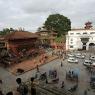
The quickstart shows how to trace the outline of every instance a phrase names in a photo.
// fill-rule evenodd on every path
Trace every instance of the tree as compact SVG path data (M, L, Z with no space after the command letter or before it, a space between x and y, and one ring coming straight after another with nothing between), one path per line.
M10 33L10 29L6 28L4 28L1 32L0 30L0 35L5 35L9 33Z
M0 35L6 35L10 33L11 32L20 31L12 28L4 28L1 32L0 30Z
M15 31L15 29L11 28L10 27L10 31Z
M38 27L37 31L40 32L41 31L41 27Z
M49 16L45 22L44 25L45 28L50 31L54 31L55 30L58 34L58 36L62 36L60 35L64 34L70 30L71 30L71 23L70 19L69 19L66 17L62 15L58 14L51 14L53 15L49 15Z

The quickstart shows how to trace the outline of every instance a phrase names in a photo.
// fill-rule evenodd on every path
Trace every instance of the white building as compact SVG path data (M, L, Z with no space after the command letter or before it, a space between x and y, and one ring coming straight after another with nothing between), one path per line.
M95 29L88 29L90 30L82 29L74 29L70 31L68 31L68 34L66 36L66 50L76 50L81 49L85 50L94 49L95 47Z

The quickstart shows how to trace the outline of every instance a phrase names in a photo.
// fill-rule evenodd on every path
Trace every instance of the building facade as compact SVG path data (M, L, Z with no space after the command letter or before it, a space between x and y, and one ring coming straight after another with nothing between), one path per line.
M39 50L39 45L38 41L39 43L38 36L37 35L33 33L27 32L15 31L17 32L12 32L7 35L0 38L0 50L2 51L6 50L7 51L11 51L11 53L17 56L21 56L24 51L24 53L33 52L37 52L35 51ZM25 53L24 55L26 55Z
M39 39L41 43L40 44L44 47L49 48L47 47L52 47L53 44L54 46L55 38L57 37L57 33L56 32L45 30L47 29L43 29L38 32L35 33L39 36Z
M74 29L70 31L68 31L68 34L66 36L66 50L93 50L95 47L95 29L87 29L89 30L85 29Z
M30 58L34 58L45 53L45 50L42 48L40 48L40 44L39 37L37 34L26 31L14 31L16 32L11 32L8 34L0 37L0 63L5 66L6 66L6 67L11 65L12 64L21 62Z

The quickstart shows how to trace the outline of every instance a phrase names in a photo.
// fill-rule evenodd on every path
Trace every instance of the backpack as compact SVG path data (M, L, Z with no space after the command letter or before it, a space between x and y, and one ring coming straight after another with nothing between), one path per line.
M28 92L28 86L26 85L24 85L24 93L27 94Z
M19 92L22 94L27 94L28 92L28 86L24 84L20 84L19 87Z

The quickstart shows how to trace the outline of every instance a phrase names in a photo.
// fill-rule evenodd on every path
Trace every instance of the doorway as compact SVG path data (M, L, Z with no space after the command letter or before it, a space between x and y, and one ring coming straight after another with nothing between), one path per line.
M82 50L86 50L86 43L83 43L83 45Z
M81 42L83 43L82 50L86 50L86 46L88 46L86 44L89 40L89 38L81 38Z
M95 44L94 43L90 43L89 46L89 50L95 50Z

